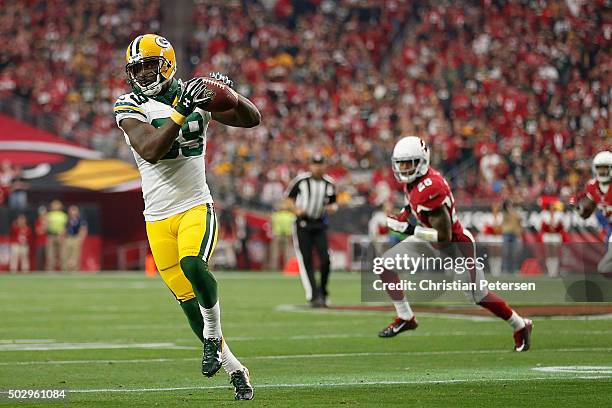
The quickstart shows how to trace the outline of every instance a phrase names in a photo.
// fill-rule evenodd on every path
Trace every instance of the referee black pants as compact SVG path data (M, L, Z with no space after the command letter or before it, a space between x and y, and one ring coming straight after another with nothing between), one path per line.
M318 220L314 221L301 219L298 219L294 226L293 240L296 253L299 263L300 275L307 300L310 301L318 297L327 298L327 286L330 269L330 260L328 251L327 230L327 226L323 222ZM315 249L318 255L320 266L321 276L319 284L317 284L313 263L313 249Z

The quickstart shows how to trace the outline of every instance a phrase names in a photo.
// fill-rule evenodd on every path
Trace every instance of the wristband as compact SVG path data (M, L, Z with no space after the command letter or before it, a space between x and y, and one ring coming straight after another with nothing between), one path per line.
M170 119L177 124L177 125L182 126L186 119L186 117L177 111L175 110L173 110L170 116Z
M438 232L436 229L419 226L416 226L414 232L414 236L423 240L431 242L437 242L438 240Z

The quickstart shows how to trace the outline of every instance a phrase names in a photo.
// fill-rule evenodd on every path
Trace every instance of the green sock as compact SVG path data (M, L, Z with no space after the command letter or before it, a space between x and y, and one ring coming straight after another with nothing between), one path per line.
M215 277L208 269L208 264L202 259L196 256L185 256L180 261L181 269L192 285L197 299L200 305L206 309L212 308L218 302L217 285Z
M191 328L202 343L203 341L203 335L204 323L197 299L194 298L189 300L182 302L180 304L188 320L189 324Z

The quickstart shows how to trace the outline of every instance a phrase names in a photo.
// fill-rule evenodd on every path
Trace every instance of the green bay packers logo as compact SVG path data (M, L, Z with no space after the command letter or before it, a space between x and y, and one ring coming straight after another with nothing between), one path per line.
M158 37L160 36L156 37L155 42L157 45L163 48L168 48L172 45L163 37Z

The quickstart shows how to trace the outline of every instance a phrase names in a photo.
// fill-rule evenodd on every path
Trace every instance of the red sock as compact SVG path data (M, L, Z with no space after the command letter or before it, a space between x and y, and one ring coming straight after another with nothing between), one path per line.
M488 310L495 315L500 318L504 320L508 320L512 315L512 310L505 300L496 293L491 291L489 291L487 295L479 304L482 307Z

